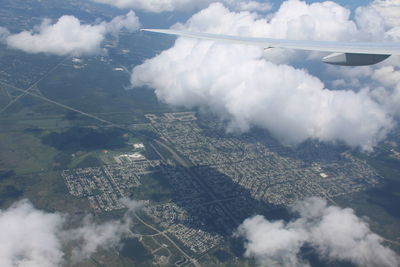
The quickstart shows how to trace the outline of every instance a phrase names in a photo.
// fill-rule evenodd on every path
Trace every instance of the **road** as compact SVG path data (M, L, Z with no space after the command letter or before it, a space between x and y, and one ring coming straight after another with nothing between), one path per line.
M200 263L195 259L191 257L180 248L171 238L162 231L160 231L154 227L152 225L148 224L135 213L134 212L134 217L143 224L159 234L166 238L169 242L175 246L177 250L183 254L193 265L197 267L201 267Z
M126 130L125 128L103 119L97 116L81 111L69 106L60 103L52 100L45 97L14 86L8 84L0 81L0 83L14 89L15 90L21 91L28 95L35 97L54 104L61 107L71 111L73 111L96 120L107 124L111 126L117 127ZM197 260L191 257L186 253L170 238L163 232L148 224L143 220L136 214L135 213L135 217L141 222L145 225L153 230L158 234L163 236L173 244L177 249L179 251L192 263L197 267L201 267L201 266L197 261Z
M28 91L6 83L1 81L0 80L0 84L2 84L11 88L15 90L23 92L24 95L29 95L35 97L63 108L80 114L84 116L89 117L96 120L112 126L120 128L121 127L117 125L112 122L108 121L97 116L92 114L87 113L82 111L66 105L50 99L41 95L36 94ZM2 109L2 110L6 110L7 106Z
M30 95L31 96L53 104L62 108L69 110L111 126L130 131L132 131L114 123L93 114L88 113L50 99L44 96L33 93L31 91L37 84L47 77L63 63L66 60L64 59L51 69L42 77L34 83L28 89L23 89L9 84L2 81L0 83L21 93L21 94L12 100L4 107L0 110L0 114L9 108L13 104L26 95ZM178 163L187 168L189 173L203 188L211 197L211 202L215 202L232 221L237 225L239 224L229 211L223 204L223 200L218 199L197 174L190 170L191 164L178 155L173 148L166 144L166 141L162 140L154 140L158 145L162 146L170 152ZM198 261L187 254L170 238L163 232L150 225L145 222L135 213L136 218L145 225L164 237L180 251L183 255L189 259L191 263L197 267L201 266ZM337 205L335 201L329 197L321 186L321 191L329 201L336 205ZM395 245L400 246L400 242L387 239L383 239L384 241Z
M21 98L27 94L28 94L30 90L31 90L40 82L46 78L62 64L68 57L67 57L63 59L57 64L47 72L39 79L31 85L25 90L18 88L21 90L22 90L22 94L19 95L8 103L7 105L0 110L0 114L2 113Z

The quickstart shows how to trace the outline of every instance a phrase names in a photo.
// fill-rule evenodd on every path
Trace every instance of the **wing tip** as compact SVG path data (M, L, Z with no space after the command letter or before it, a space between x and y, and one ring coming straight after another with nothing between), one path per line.
M143 28L141 29L140 30L140 31L153 32L161 32L161 33L165 32L169 32L171 30L167 29L155 29Z

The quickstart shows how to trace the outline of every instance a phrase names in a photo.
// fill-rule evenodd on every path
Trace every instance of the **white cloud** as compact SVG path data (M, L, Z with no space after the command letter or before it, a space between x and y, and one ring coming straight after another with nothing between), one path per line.
M139 18L137 17L133 11L128 12L125 16L118 16L114 18L111 22L103 22L99 25L104 25L107 33L110 33L114 35L118 35L119 32L123 29L125 29L131 32L138 30L140 26Z
M301 247L304 243L306 239L306 235L297 229L292 227L291 225L287 225L282 221L271 222L265 219L263 216L258 215L246 220L239 227L235 235L244 237L246 239L245 248L246 249L245 254L246 257L255 257L259 263L266 266L273 265L277 263L284 266L299 266L303 262L298 256Z
M79 247L73 249L72 254L73 261L77 262L88 258L100 248L104 249L115 248L119 247L121 238L129 233L132 225L131 217L132 213L141 208L143 203L125 198L120 201L128 208L128 210L121 221L114 220L100 224L95 223L91 216L87 216L85 217L81 226L77 228L68 230L64 234L64 239L71 241L78 240L80 243Z
M80 241L80 245L72 250L72 254L73 260L78 262L84 259L88 258L100 248L106 249L116 247L118 247L122 236L126 235L129 231L130 221L120 222L122 221L114 221L106 222L102 224L98 224L94 222L92 217L89 216L84 219L83 224L81 227L75 229L69 230L65 233L65 238L71 240L76 240Z
M43 212L34 208L28 201L22 201L16 203L6 210L0 212L0 265L9 267L14 266L41 266L45 267L60 266L63 260L63 254L61 250L62 245L56 234L61 230L64 219L61 215L56 213L52 214Z
M376 41L381 41L382 39L393 40L400 40L400 16L397 14L400 14L400 0L374 0L370 5L357 8L356 13L356 19L357 23L361 29L364 33L364 39L372 39Z
M377 68L373 74L373 78L380 82L382 85L392 87L399 87L400 85L400 71L395 69L393 66L383 66L378 69Z
M25 200L14 203L11 207L6 210L0 210L0 265L5 267L18 266L39 266L48 267L61 266L65 263L63 247L72 242L80 248L72 250L72 261L79 261L90 256L100 248L106 249L118 246L121 239L129 230L131 226L130 213L141 205L134 201L129 201L129 210L122 221L112 221L99 224L95 222L92 217L86 217L79 227L70 229L65 228L68 220L67 215L58 213L49 213L36 209L28 200Z
M400 105L399 107L400 99L400 69L396 68L392 66L388 65L389 66L383 66L374 70L373 74L371 77L372 81L378 82L378 87L373 89L372 92L373 96L377 98L380 103L385 106L388 111L398 117L400 116Z
M261 266L269 266L273 261L286 266L292 266L309 265L299 255L300 250L303 245L307 244L314 248L321 257L330 260L345 260L361 266L387 266L394 267L399 265L399 256L389 249L382 245L382 238L371 232L367 223L356 216L353 210L348 208L344 209L334 206L328 206L325 200L317 198L311 198L296 204L293 209L301 216L296 220L288 223L281 221L271 222L259 215L245 220L238 228L236 235L245 238L245 257L255 257Z
M307 71L278 63L290 63L294 54L290 51L268 51L264 53L261 48L178 38L174 46L155 57L134 68L131 79L133 86L148 86L154 88L159 99L171 105L200 108L218 114L222 119L230 121L230 129L245 131L254 126L266 128L276 137L286 144L298 144L310 138L329 142L342 141L353 147L359 146L366 150L370 150L383 139L393 126L391 114L371 97L368 89L355 92L348 90L339 91L327 89L321 80L310 75ZM277 38L326 40L354 40L360 33L355 22L350 20L350 11L332 2L315 3L310 5L300 1L292 0L284 3L277 12L264 18L257 14L246 12L231 12L221 4L213 4L196 14L183 25L176 25L177 28L193 31L253 36L269 36Z
M301 39L324 40L351 40L355 38L356 32L356 26L354 22L349 19L351 14L349 10L335 3L330 1L307 4L306 2L295 0L290 1L285 1L271 19L268 26L269 30L264 35L278 38Z
M217 2L222 2L232 8L236 10L250 10L265 11L271 9L271 4L265 0L260 2L252 0L185 0L91 0L98 3L108 4L120 8L129 8L146 11L147 12L153 12L157 13L161 12L182 11L189 11L194 9L203 8L207 7L210 3Z
M130 218L128 217L132 214L129 213L132 213L139 209L143 206L143 203L139 201L132 200L128 198L124 197L125 198L120 199L121 203L128 209L128 211L125 215L125 219Z
M61 16L56 23L52 24L50 20L44 20L42 24L31 31L24 31L17 34L11 34L2 39L9 47L22 50L29 53L45 53L59 55L71 55L75 56L82 55L89 55L101 52L101 45L107 34L117 35L123 29L133 31L139 29L139 21L134 12L132 11L124 16L119 16L108 22L103 22L93 25L83 24L74 16ZM0 36L1 38L1 29Z
M386 27L390 28L395 27L399 27L400 25L400 20L399 16L400 12L400 1L398 0L376 0L369 6L372 8L376 10L383 18L384 16L384 22L386 26Z

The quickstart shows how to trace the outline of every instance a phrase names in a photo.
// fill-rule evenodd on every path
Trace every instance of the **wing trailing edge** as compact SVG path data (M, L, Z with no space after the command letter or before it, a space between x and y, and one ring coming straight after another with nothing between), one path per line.
M298 40L276 39L271 38L249 37L205 33L201 33L185 31L169 29L142 29L141 31L153 32L206 40L217 41L259 46L265 48L282 48L313 51L330 52L334 54L328 56L323 59L323 62L336 65L355 66L371 65L383 61L391 55L400 55L400 43L390 42L343 42L321 41Z

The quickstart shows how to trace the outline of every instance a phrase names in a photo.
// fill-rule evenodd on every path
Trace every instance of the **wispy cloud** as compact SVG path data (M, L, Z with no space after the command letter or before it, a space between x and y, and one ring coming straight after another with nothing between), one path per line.
M131 218L131 213L142 205L134 200L124 200L129 210L121 221L116 220L98 224L91 216L86 216L77 228L67 228L68 215L59 213L50 213L37 209L27 200L23 200L13 204L11 207L5 210L0 210L0 266L36 266L47 267L62 266L65 262L63 249L65 245L73 243L76 247L72 252L72 262L78 262L89 257L101 248L105 249L119 246L121 238L129 232L132 225Z

